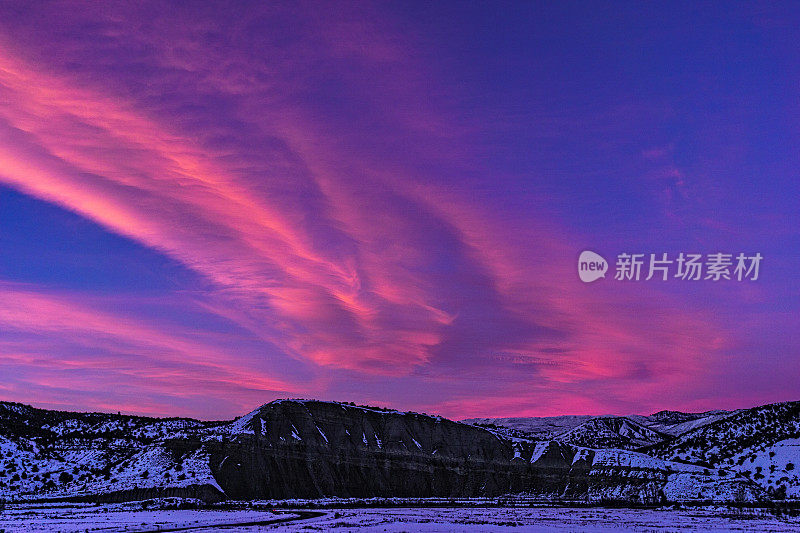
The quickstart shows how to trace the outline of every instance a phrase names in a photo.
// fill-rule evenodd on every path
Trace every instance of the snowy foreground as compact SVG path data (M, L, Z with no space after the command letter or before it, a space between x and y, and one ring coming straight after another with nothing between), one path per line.
M632 509L541 507L526 508L490 507L446 508L384 508L297 510L288 509L240 510L166 508L157 505L144 508L141 503L120 504L11 504L0 513L0 532L56 531L63 532L108 531L131 532L158 531L218 531L241 532L264 531L379 531L398 532L411 531L434 532L467 531L542 531L546 532L583 531L734 531L789 532L800 530L800 519L775 516L758 509L735 509L723 507L707 507L683 509Z

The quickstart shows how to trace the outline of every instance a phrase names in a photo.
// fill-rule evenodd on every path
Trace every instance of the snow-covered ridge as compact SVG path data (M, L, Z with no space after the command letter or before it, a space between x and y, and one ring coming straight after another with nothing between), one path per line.
M557 439L583 446L606 447L620 447L633 450L660 443L698 428L725 418L739 412L717 411L698 413L686 413L675 411L662 411L648 416L640 415L617 416L613 415L567 415L547 417L485 418L468 419L461 421L489 429L504 436L532 440L542 440Z
M495 426L499 428L504 428L516 431L518 436L524 436L537 440L549 440L562 433L578 426L595 417L587 415L562 415L564 416L542 417L489 418L474 418L462 420L462 422L487 427Z
M402 470L435 472L452 464L487 464L516 473L499 480L528 476L537 479L536 469L555 470L590 481L586 498L656 501L668 494L687 499L761 498L761 490L774 497L800 497L800 484L795 467L800 431L800 403L777 404L735 413L719 412L700 414L665 412L645 417L560 417L556 420L537 419L526 427L539 429L539 434L520 429L525 419L514 419L514 428L488 422L472 425L417 413L336 402L309 400L276 400L230 422L207 422L178 418L161 419L102 413L73 413L43 410L18 404L0 403L0 498L43 498L157 490L203 490L224 497L226 484L219 479L238 480L283 471L243 474L239 470L306 455L313 464L332 460L331 473L343 457L358 458L358 464L397 460ZM678 437L656 429L690 424L694 427ZM266 462L248 462L253 449L267 455ZM489 483L475 485L476 490L498 490ZM449 475L467 475L463 468ZM291 486L282 489L284 494L291 494ZM566 486L586 486L584 481Z

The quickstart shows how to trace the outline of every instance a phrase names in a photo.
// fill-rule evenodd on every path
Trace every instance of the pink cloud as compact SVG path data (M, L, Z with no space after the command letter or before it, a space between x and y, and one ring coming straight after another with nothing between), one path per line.
M255 69L251 56L197 48L191 36L204 30L202 21L189 23L167 39L155 32L123 33L121 39L151 46L148 93L140 96L120 82L38 65L8 51L0 53L0 132L0 183L69 209L114 232L167 255L208 279L212 288L197 305L235 323L283 353L267 357L300 359L315 369L317 381L335 391L338 379L358 380L354 376L402 380L411 393L441 385L437 399L418 403L457 416L489 411L546 412L624 408L633 398L677 398L705 367L704 356L719 348L725 337L705 313L687 310L653 291L658 304L642 305L640 295L581 285L573 274L577 237L558 226L543 197L531 209L538 213L521 221L505 212L395 162L381 149L369 149L369 132L348 136L348 119L336 118L337 106L321 111L303 106L303 97L314 89L313 69L331 59L356 60L370 73L390 64L413 76L407 52L366 21L355 25L377 46L362 47L345 38L349 25L330 29L319 37L337 45L320 54L301 45L286 57L278 46L257 52L274 60ZM238 369L238 355L132 319L99 312L74 299L11 287L3 289L16 306L0 306L0 323L14 330L50 340L53 352L48 358L8 344L5 364L21 365L20 375L40 389L68 389L71 380L58 372L79 368L81 390L90 395L93 380L105 389L124 381L152 396L238 395L240 404L255 398L253 391L297 391L304 385L292 377L265 375L263 368ZM421 82L405 78L408 85L358 93L388 114L390 129L412 139L413 150L438 163L459 129L410 88ZM57 354L65 345L87 344L99 356ZM205 113L200 96L219 99L226 112ZM91 405L137 405L135 400L109 396ZM156 413L166 401L149 400L141 409ZM135 352L147 358L152 367L132 365ZM378 384L364 394L376 399L385 393ZM195 106L169 100L173 93L191 100ZM460 168L460 155L447 152Z

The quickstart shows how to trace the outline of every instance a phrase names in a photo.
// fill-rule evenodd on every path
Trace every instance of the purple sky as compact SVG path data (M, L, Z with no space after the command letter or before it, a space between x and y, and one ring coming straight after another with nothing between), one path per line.
M277 397L308 397L384 405L456 417L623 413L741 407L800 398L800 138L800 10L795 3L745 6L727 3L354 3L21 3L0 3L0 398L54 408L229 419ZM759 280L622 282L608 277L587 285L577 277L577 256L586 249L601 253L613 264L618 253L762 253Z

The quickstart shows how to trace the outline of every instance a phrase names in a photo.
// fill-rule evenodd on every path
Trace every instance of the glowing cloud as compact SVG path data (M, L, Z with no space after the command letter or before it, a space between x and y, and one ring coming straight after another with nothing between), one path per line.
M574 274L575 255L585 243L584 227L571 223L556 206L558 196L543 186L527 194L524 210L512 207L515 192L502 189L509 172L506 165L479 167L488 145L477 126L443 104L436 94L452 87L422 59L426 39L392 24L390 17L353 9L327 16L271 6L223 12L177 7L154 18L148 8L75 7L68 15L40 8L41 22L65 15L71 19L49 38L30 32L27 24L0 24L0 184L78 214L111 232L176 261L208 282L181 303L235 333L226 341L205 338L200 327L184 330L157 317L108 312L92 304L96 294L60 294L51 287L0 285L0 362L16 394L29 383L51 404L122 405L148 413L175 413L168 406L172 398L188 413L231 416L244 404L266 401L279 395L346 396L459 415L608 411L684 400L731 345L731 333L705 305L687 305L679 296L650 286L634 292L601 281L585 287ZM223 406L211 408L201 395L238 398ZM674 151L634 151L656 162ZM112 391L122 385L142 394L123 398ZM70 380L80 383L80 399L66 393Z

